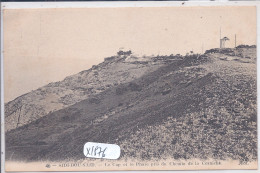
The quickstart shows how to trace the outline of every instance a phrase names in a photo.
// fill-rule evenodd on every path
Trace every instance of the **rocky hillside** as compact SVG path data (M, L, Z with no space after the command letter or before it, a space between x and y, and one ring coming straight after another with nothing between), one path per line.
M147 60L137 61L138 58L109 59L110 64L105 61L102 65L101 71L114 64L113 68L122 70L121 75L115 75L117 79L106 79L109 75L102 79L106 81L116 81L127 69L132 79L124 79L119 85L114 85L96 93L79 102L48 114L30 123L12 130L6 133L6 160L60 160L85 159L81 149L86 142L114 143L120 145L122 153L120 159L124 159L133 157L139 159L165 158L184 159L200 158L229 159L239 160L244 163L257 159L256 107L256 49L252 48L249 52L255 52L244 57L229 54L225 52L208 52L203 55L192 55L183 57L177 56L165 56L151 57ZM51 84L45 87L59 85L67 80L74 81L80 80L76 76L84 74L92 74L93 69L70 77L59 83ZM97 85L98 81L92 85Z
M132 55L117 54L119 55L105 58L103 63L94 66L90 69L71 76L67 77L62 81L49 84L36 90L21 96L5 104L5 119L6 123L5 127L6 131L22 126L31 122L50 113L67 107L101 92L109 88L125 83L129 82L155 70L167 62L165 61L157 61L153 58L149 57L143 57L139 58Z

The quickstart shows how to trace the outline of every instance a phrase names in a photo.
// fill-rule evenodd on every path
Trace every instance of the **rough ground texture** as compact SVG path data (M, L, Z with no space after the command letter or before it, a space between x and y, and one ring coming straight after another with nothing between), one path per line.
M162 159L166 158L183 159L199 158L230 159L238 160L245 162L256 160L257 156L256 109L256 48L248 48L246 57L233 55L225 52L213 52L202 55L194 55L182 57L172 56L151 57L144 61L139 61L135 58L127 58L118 62L113 58L112 62L121 66L123 62L140 66L149 69L130 79L126 79L118 85L114 85L94 94L88 96L77 103L68 106L40 117L29 123L7 132L6 137L6 160L24 160L28 161L43 160L52 160L81 159L85 158L82 152L83 145L87 142L115 143L121 147L122 153L120 158L124 159L133 157L137 159ZM76 75L64 80L75 81L74 85L78 83ZM100 70L107 68L105 64ZM122 67L123 72L126 67ZM54 83L49 86L54 87Z
M83 71L75 75L67 77L62 81L49 84L36 90L21 96L5 104L5 119L6 123L5 130L7 131L27 124L47 114L61 109L67 107L101 92L111 87L114 87L122 83L126 83L139 77L156 69L165 63L164 61L153 62L148 58L144 58L141 60L134 60L137 58L133 56L111 56L113 57L106 58L104 62L85 71Z

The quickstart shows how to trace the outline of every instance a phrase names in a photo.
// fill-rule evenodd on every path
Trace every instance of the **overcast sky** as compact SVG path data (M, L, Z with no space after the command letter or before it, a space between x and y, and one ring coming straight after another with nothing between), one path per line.
M36 10L28 9L4 10L4 56L5 90L5 102L9 101L20 95L38 88L49 83L61 80L68 76L89 68L93 65L102 62L105 57L115 55L119 48L131 49L135 53L141 55L145 54L147 55L156 54L166 55L179 53L184 54L192 50L195 52L201 53L203 45L204 50L212 48L219 47L219 38L220 26L222 30L222 37L226 36L231 39L226 43L227 47L234 47L234 35L237 34L237 45L242 44L256 44L256 7L163 7L159 8L149 7L143 8L116 8L84 9L40 9Z

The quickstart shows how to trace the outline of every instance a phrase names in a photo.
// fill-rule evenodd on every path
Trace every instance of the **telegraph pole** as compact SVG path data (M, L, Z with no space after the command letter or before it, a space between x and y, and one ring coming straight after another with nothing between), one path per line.
M235 35L235 49L236 47L236 33Z
M236 48L236 33L235 35L235 49L234 47L235 52L234 50L235 56L237 55Z
M221 26L220 29L220 40L219 38L220 42L220 48L222 48L222 44L221 35Z

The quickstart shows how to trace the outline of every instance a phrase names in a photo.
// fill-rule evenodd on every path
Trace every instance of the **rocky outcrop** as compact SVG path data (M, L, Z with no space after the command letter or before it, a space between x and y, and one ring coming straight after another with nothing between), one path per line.
M140 58L133 55L120 55L122 54L106 58L103 62L97 65L93 65L91 69L86 70L74 75L67 77L62 81L51 83L38 89L23 95L5 104L5 130L7 131L24 125L36 120L41 117L74 104L89 97L104 91L109 88L125 83L140 77L145 74L155 70L167 61L156 61L150 57Z

